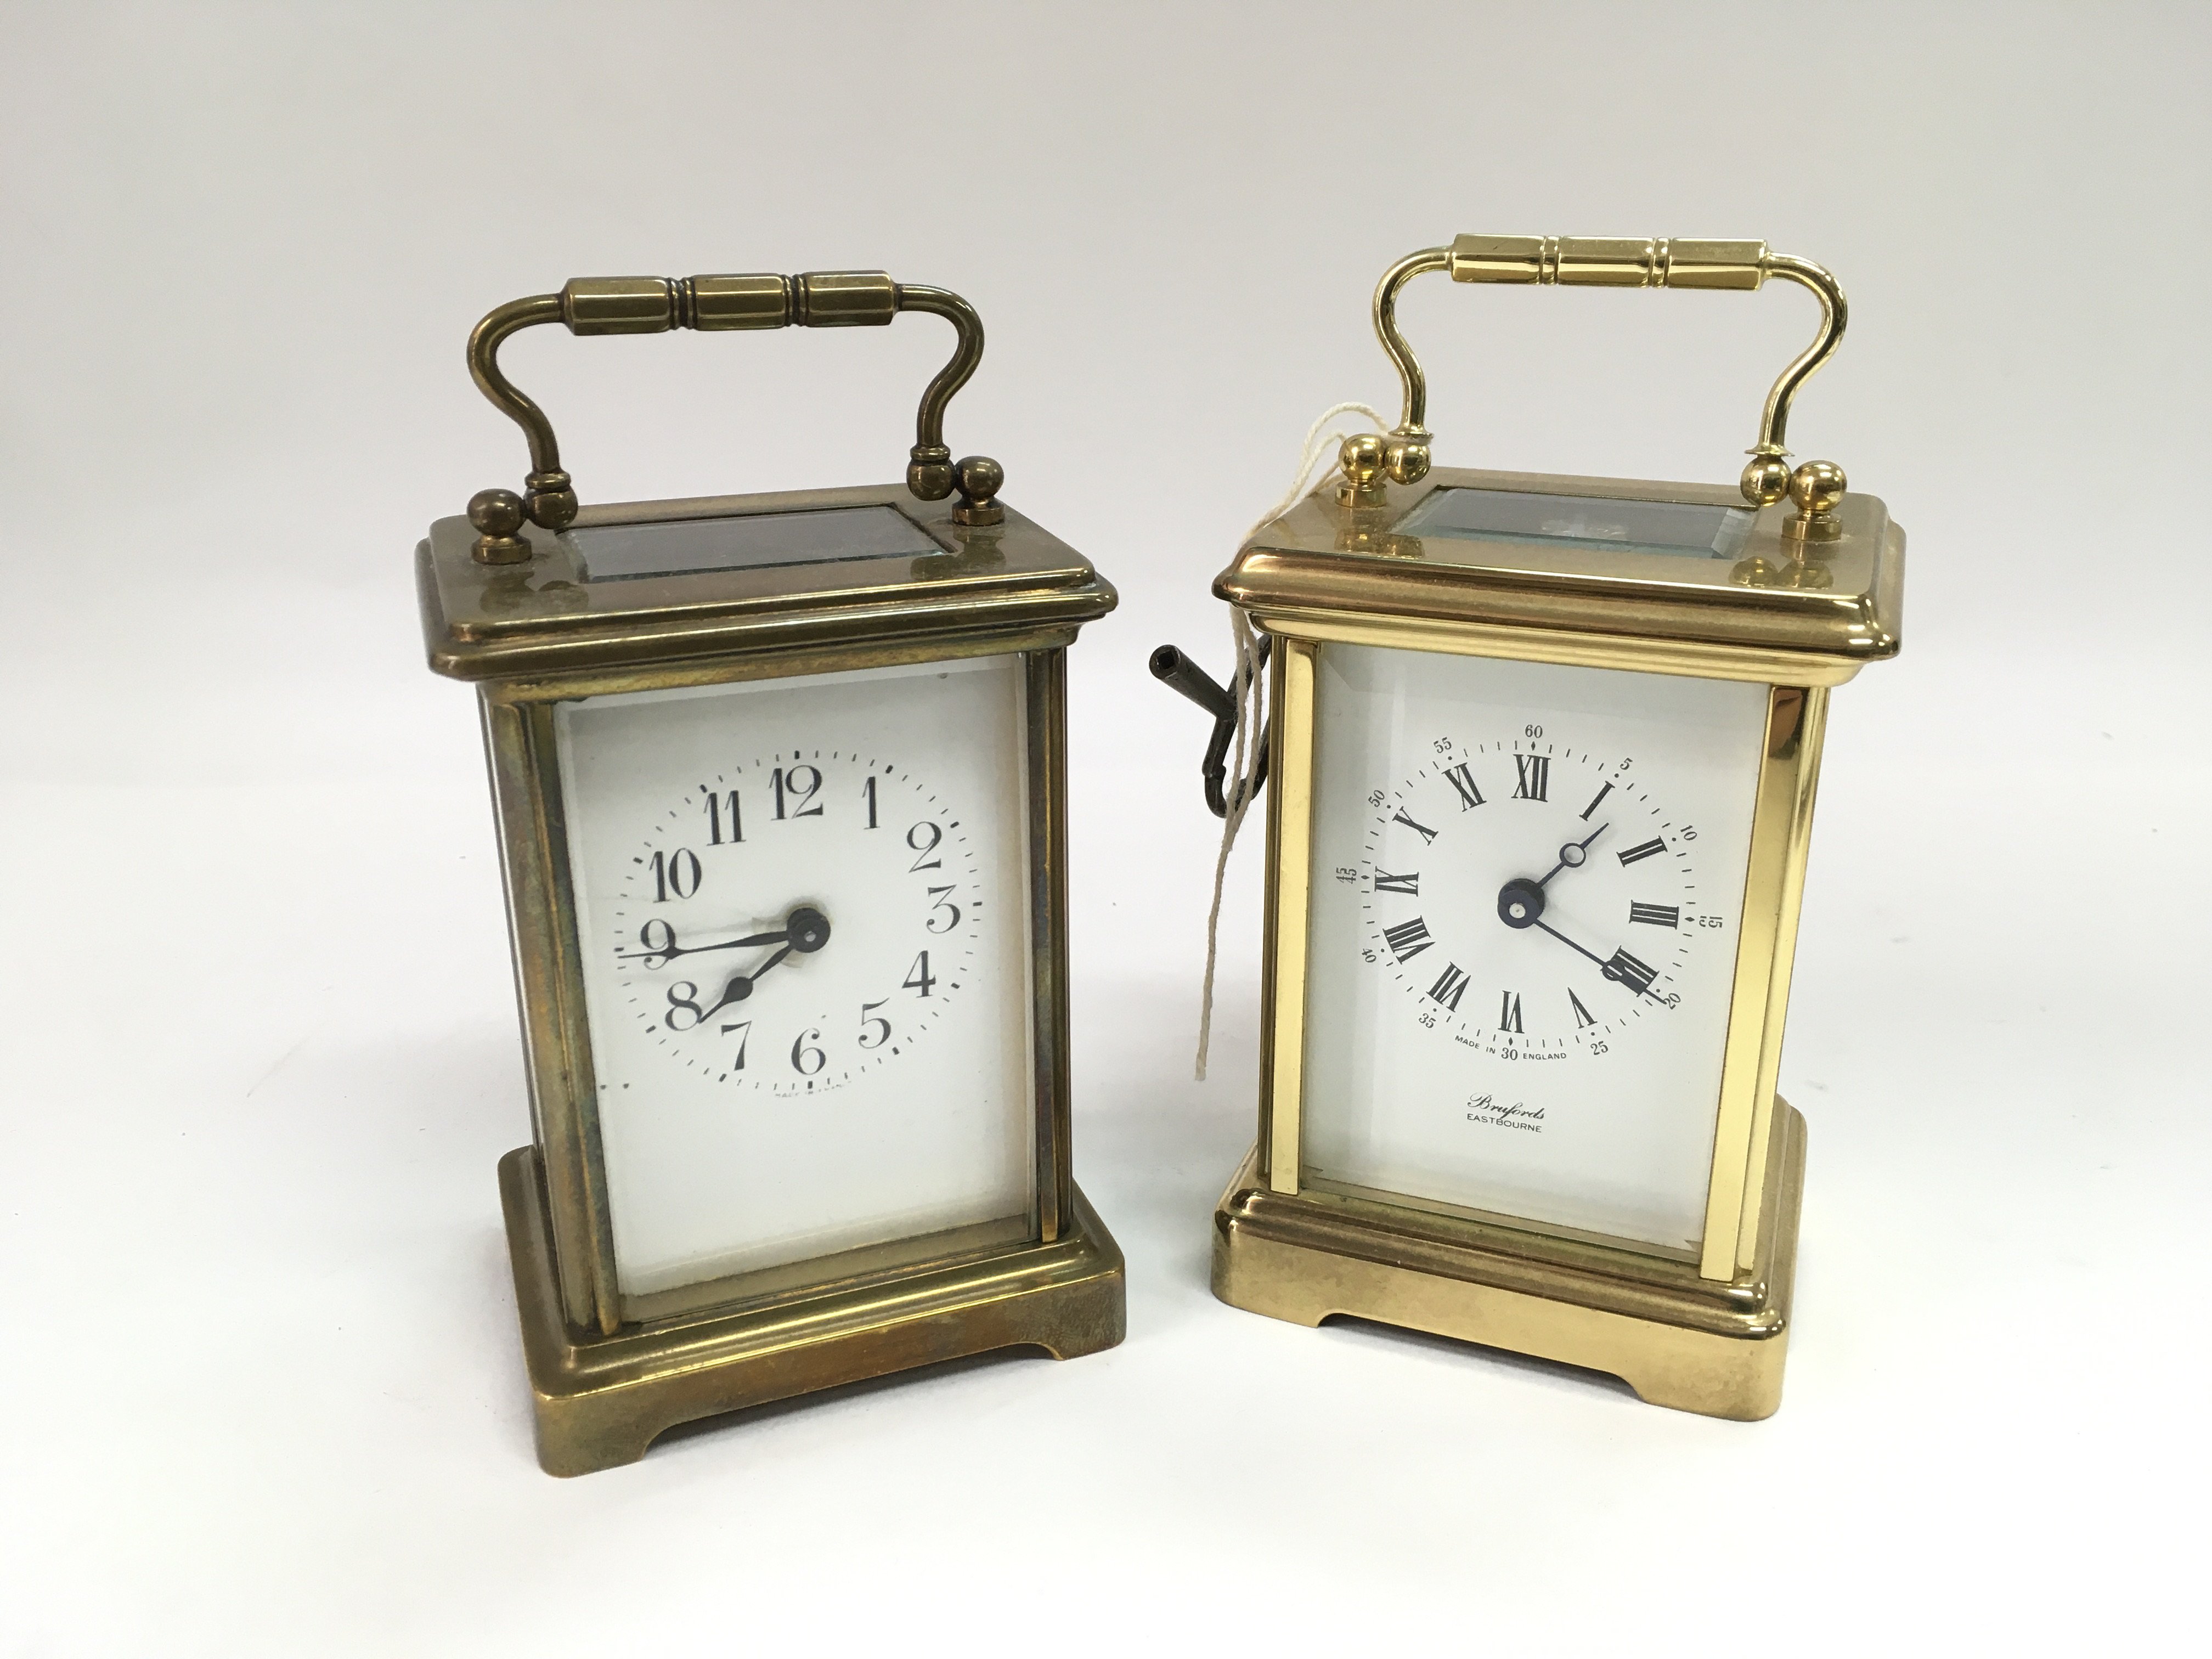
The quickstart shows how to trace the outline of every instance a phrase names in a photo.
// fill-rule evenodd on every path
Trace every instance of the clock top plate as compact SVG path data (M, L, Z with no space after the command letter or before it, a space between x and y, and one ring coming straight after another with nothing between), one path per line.
M461 514L436 521L417 550L418 587L427 651L436 672L471 680L936 634L964 635L1083 624L1112 610L1118 596L1087 559L1009 506L1000 525L967 527L952 522L953 500L922 503L899 484L588 506L560 533L526 526L533 556L525 563L486 566L471 556L477 532Z
M1379 505L1344 506L1328 483L1252 537L1215 583L1215 592L1278 627L1352 618L1389 618L1456 629L1513 630L1751 652L1800 664L1807 683L1834 683L1899 649L1905 537L1878 498L1853 492L1839 506L1843 534L1800 559L1781 532L1795 509L1786 503L1752 510L1732 487L1438 468L1413 486L1389 485Z

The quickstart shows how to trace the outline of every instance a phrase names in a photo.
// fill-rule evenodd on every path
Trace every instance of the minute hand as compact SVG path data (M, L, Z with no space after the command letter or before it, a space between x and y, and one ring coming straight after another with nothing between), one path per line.
M665 950L651 950L617 953L618 957L657 960L664 964L681 956L787 943L790 938L788 927L777 931L760 933L705 946L681 947L672 943Z
M1598 965L1605 977L1630 989L1634 994L1652 996L1654 1000L1661 1000L1650 988L1651 980L1644 964L1618 951L1613 959L1601 958L1539 918L1534 922L1534 926Z

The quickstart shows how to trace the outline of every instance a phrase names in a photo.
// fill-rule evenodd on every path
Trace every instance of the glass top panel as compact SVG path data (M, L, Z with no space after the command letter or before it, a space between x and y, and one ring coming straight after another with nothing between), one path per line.
M1394 528L1400 535L1494 540L1729 560L1736 558L1754 516L1748 509L1680 503L1540 494L1465 488L1445 488L1434 490Z
M921 556L945 551L920 526L890 506L863 507L653 521L571 529L560 538L579 557L582 580L604 581L892 556Z

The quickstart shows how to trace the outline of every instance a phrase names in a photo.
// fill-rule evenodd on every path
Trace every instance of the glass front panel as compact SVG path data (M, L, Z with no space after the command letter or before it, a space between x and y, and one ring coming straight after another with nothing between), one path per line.
M556 716L590 1033L620 1288L630 1298L842 1251L1031 1214L1034 1182L1024 675L1018 657L1002 657L605 696L561 703Z
M1397 533L1424 538L1461 538L1734 560L1755 516L1744 508L1447 487L1432 491L1394 528Z
M592 526L563 532L560 538L577 554L584 581L607 581L731 569L767 568L888 556L920 556L945 551L917 524L889 506L872 506L783 513L766 513Z
M1306 1175L1688 1252L1700 1243L1769 688L1753 684L1329 643L1316 662L1314 832L1303 1120Z

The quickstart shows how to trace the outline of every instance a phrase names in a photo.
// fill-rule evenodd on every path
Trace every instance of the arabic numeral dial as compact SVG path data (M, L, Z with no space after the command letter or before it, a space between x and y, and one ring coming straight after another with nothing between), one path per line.
M826 1095L873 1068L905 1065L959 1009L982 928L997 912L957 802L896 760L799 743L766 756L739 755L701 777L670 780L646 817L647 834L624 850L618 867L587 874L594 886L617 894L610 949L629 1008L668 1064L686 1068L732 1091L758 1091L798 1102Z
M1663 775L1626 756L1581 748L1559 723L1525 722L1504 732L1442 733L1430 739L1412 775L1370 787L1364 796L1369 828L1364 860L1350 872L1366 916L1359 948L1364 970L1394 980L1422 1037L1512 1061L1595 1061L1633 1046L1636 1033L1668 1019L1680 1005L1685 970L1695 952L1732 950L1732 915L1698 889L1698 828L1670 810Z

